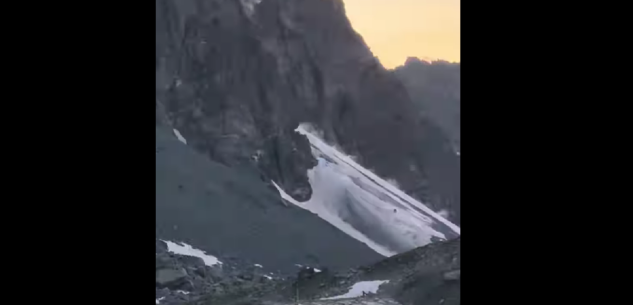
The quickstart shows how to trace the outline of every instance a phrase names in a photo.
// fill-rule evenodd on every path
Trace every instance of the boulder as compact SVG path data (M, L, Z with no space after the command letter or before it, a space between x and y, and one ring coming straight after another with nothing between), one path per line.
M168 268L166 269L160 269L156 271L156 286L160 288L164 288L165 287L171 289L181 289L185 286L187 286L187 279L188 273L182 268L178 269L174 269Z
M171 258L170 256L165 253L158 253L160 254L156 254L156 270L162 269L173 268L176 266L176 261Z
M202 258L193 256L180 255L176 258L184 265L194 267L203 267L204 269L205 264Z

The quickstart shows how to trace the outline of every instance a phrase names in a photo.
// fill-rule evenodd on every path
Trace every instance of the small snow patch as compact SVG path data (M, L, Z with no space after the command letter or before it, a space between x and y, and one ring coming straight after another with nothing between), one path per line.
M340 299L361 297L365 293L376 293L381 285L390 281L388 280L381 281L380 279L376 281L364 281L355 283L347 293L343 295L333 297L325 298L320 299L323 300L333 300Z
M190 292L182 290L177 290L176 292L186 295L188 295Z
M264 275L262 276L268 279L271 280L273 279L271 276Z
M168 251L174 253L182 255L198 257L202 259L207 266L212 266L218 264L223 264L216 257L206 254L203 250L193 248L192 246L182 242L182 246L173 242L169 241L163 240L168 246Z
M255 267L263 268L263 266L259 264L254 264Z
M296 264L294 265L300 268L304 267L303 266L299 264Z
M156 304L160 304L160 300L161 301L166 297L161 297L157 299L156 300Z
M176 136L178 139L180 141L185 144L187 144L187 141L186 140L177 129L174 128L173 131Z

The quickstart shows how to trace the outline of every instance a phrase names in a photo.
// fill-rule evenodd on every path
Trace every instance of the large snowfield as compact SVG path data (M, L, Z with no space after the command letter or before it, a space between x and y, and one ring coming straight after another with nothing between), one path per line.
M298 202L288 195L276 184L282 198L302 208L310 211L352 237L366 244L375 251L384 256L389 256L431 243L433 238L437 240L444 240L460 234L460 228L426 206L403 192L396 187L355 162L349 157L323 141L316 135L308 131L308 126L302 125L295 130L307 137L311 144L313 153L319 164L307 173L313 190L312 198L305 202Z

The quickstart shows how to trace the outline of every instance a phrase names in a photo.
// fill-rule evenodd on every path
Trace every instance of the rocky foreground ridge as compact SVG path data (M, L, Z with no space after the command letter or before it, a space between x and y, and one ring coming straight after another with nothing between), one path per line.
M260 267L226 257L222 263L207 267L202 259L170 253L164 242L157 240L156 251L156 292L157 304L235 305L327 304L400 304L404 305L443 304L460 304L460 238L451 241L436 243L397 255L371 265L358 267L342 272L332 272L327 269L299 268L296 276L284 276L263 271ZM375 291L367 291L351 297L340 297L350 293L355 284L381 282Z

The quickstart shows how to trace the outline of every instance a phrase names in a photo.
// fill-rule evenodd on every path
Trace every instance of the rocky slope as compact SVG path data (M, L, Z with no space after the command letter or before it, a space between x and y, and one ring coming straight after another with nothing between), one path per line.
M256 172L248 168L231 168L213 161L178 140L172 129L156 127L156 238L172 241L182 241L216 256L240 258L253 264L261 264L267 272L291 274L297 270L295 264L318 266L325 265L331 268L347 268L362 263L374 262L382 258L379 254L311 213L297 207L284 205L276 189L267 186L259 180Z
M450 142L432 121L420 117L401 82L391 73L383 68L347 20L342 0L266 0L260 1L216 0L156 0L156 110L157 124L175 127L186 139L189 145L216 162L255 171L264 182L275 181L294 198L301 201L310 198L312 192L306 174L307 170L315 165L307 140L293 131L301 122L311 123L323 132L326 139L339 145L347 152L358 157L363 165L374 170L382 177L395 179L404 190L422 200L435 210L448 209L449 219L459 223L453 212L459 205L459 161Z
M167 252L165 245L157 241L156 269L157 274L156 295L159 304L225 305L250 304L254 305L313 304L396 304L409 305L440 304L460 304L460 239L450 241L438 243L416 249L373 264L343 272L332 272L327 270L303 269L296 276L284 278L266 275L259 269L240 262L227 262L221 265L205 266L201 260ZM365 285L361 290L353 288Z

